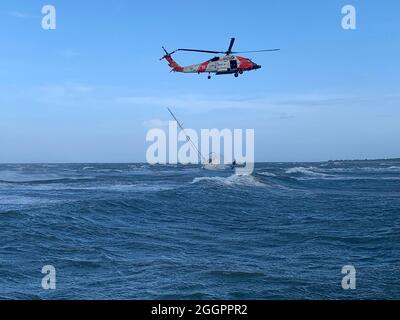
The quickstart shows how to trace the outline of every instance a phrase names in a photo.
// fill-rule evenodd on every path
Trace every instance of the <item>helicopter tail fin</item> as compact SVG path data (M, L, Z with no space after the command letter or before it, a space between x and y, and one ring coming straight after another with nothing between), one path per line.
M183 72L183 67L182 67L172 58L172 54L176 52L174 52L170 53L163 47L165 54L160 60L166 59L169 65L172 69L171 71L179 72Z

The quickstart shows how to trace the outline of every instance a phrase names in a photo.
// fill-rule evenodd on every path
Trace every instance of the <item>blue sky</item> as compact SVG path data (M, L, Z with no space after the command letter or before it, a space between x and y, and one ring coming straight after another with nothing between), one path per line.
M0 162L132 162L145 161L146 144L145 137L149 126L171 119L165 107L172 107L180 119L190 128L255 128L257 161L308 161L400 157L400 66L399 21L400 3L396 1L277 0L269 1L134 1L126 0L100 1L54 0L47 2L39 1L7 0L0 4ZM170 73L167 64L158 60L162 55L162 44L171 50L182 46L225 51L231 36L238 38L234 49L247 50L280 47L282 52L247 55L264 68L239 77L221 76L208 81L205 75L178 74ZM57 30L45 31L41 28L41 7L46 4L56 5L57 13ZM357 31L341 29L341 8L348 3L357 8ZM180 53L174 57L182 66L208 59L209 55Z

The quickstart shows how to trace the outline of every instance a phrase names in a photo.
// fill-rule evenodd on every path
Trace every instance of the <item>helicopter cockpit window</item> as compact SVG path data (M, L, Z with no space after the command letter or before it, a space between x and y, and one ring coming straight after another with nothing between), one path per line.
M214 62L219 60L221 58L217 57L215 57L209 60L212 62Z

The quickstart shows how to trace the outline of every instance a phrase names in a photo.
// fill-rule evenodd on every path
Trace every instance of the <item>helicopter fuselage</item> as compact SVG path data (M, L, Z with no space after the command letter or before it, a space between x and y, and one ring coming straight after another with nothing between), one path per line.
M181 68L181 70L174 70L178 72L189 73L214 73L218 75L227 74L233 74L242 73L245 71L256 70L261 68L261 66L251 61L250 59L239 56L231 55L227 55L222 57L216 57L199 64L195 64Z

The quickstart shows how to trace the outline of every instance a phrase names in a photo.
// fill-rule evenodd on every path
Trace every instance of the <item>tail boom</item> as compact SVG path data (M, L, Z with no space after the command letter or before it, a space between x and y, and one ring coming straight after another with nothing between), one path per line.
M173 71L178 72L183 72L184 68L182 67L175 61L173 59L171 56L172 55L166 55L165 58L167 61L169 65L172 69Z
M165 59L167 60L169 67L171 67L173 72L183 72L184 70L184 68L179 65L172 57L172 54L176 52L177 51L171 52L173 53L168 53L168 51L163 47L165 54L160 60Z

